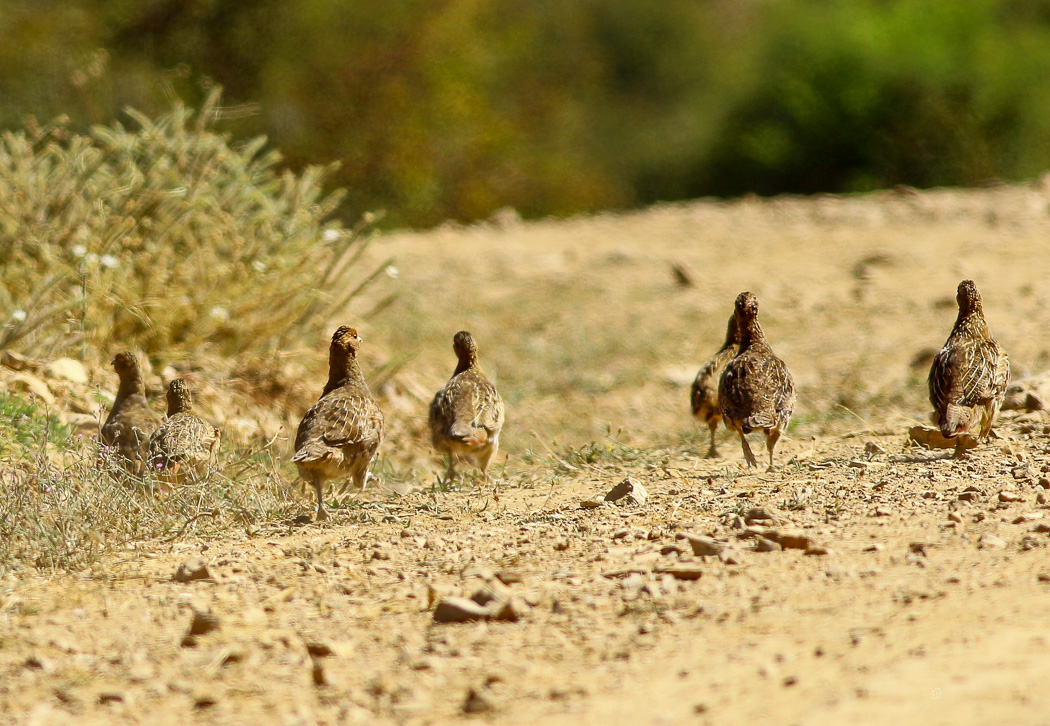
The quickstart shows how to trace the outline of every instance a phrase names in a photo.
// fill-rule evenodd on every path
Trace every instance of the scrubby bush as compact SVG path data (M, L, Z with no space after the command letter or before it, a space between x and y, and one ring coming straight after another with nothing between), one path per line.
M322 190L329 167L308 167L301 175L276 169L280 158L261 137L237 146L213 128L222 115L217 90L197 113L179 104L156 120L130 110L131 123L94 127L88 136L70 132L62 120L0 136L0 345L42 355L106 355L114 348L136 347L171 360L207 349L226 356L284 346L293 335L313 341L326 334L320 328L332 310L341 308L375 277L374 270L362 275L356 264L368 240L367 223L348 230L331 217L342 195Z

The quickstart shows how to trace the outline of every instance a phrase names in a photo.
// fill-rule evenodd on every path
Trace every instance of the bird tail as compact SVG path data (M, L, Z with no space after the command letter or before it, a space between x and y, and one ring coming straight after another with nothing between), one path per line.
M324 445L319 442L307 442L303 447L296 451L292 458L292 463L302 463L323 460L329 457L331 453Z
M760 429L772 428L776 426L776 418L774 414L767 412L759 412L747 417L743 423L745 428L753 430Z
M942 434L947 438L952 438L967 431L972 422L972 408L962 406L955 404L948 404L943 413L939 416L938 424Z

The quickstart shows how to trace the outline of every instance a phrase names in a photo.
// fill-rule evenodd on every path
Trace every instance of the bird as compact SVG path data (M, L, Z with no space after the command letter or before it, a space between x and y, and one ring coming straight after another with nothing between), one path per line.
M727 363L736 356L739 349L739 336L737 329L735 313L729 317L724 344L713 357L700 368L692 385L690 399L693 416L709 426L711 443L705 458L713 458L718 456L715 439L715 432L722 418L719 405L718 388L721 375Z
M775 444L787 428L797 400L792 377L785 363L772 352L758 321L759 308L757 299L751 292L742 292L735 300L735 318L739 333L739 349L737 354L726 366L719 381L718 392L719 405L725 426L740 435L744 456L749 466L758 466L745 435L755 430L763 430L769 455L769 470L774 471L773 459Z
M100 430L100 441L102 445L117 453L126 469L137 474L141 472L147 453L149 439L160 423L160 418L150 407L146 398L144 384L140 366L136 355L130 351L117 353L111 363L120 381L116 397L107 417Z
M469 331L461 330L453 337L453 346L458 362L451 379L436 393L429 410L429 422L433 446L437 452L448 457L447 479L451 480L455 475L456 464L463 460L478 466L484 478L488 479L487 466L499 447L499 438L505 419L504 403L495 386L483 371L478 360L476 340Z
M193 413L193 397L185 379L177 378L170 382L167 392L167 416L149 439L148 450L148 465L155 479L174 484L192 483L203 478L214 464L220 440L220 431L204 421Z
M364 490L367 480L369 467L383 439L385 426L383 413L368 387L356 357L362 341L354 327L341 326L333 334L330 347L328 380L318 401L307 411L298 427L292 461L296 464L300 477L315 488L317 500L316 521L323 521L330 517L323 502L323 487L327 480L349 476L357 487Z
M1003 402L1010 377L1010 367L1007 353L991 335L984 317L982 298L974 282L967 279L959 283L957 290L958 316L948 339L935 357L930 370L928 382L930 400L934 408L938 425L944 437L957 439L953 458L963 458L964 453L962 434L979 426L979 438L987 438L995 417Z

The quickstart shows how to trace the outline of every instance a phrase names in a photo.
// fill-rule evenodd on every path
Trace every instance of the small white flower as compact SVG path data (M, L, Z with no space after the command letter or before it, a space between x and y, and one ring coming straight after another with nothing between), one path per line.
M266 264L261 260L255 260L252 262L252 266L258 273L264 273L267 268Z
M77 244L72 247L72 253L77 257L84 257L87 253L87 249L86 245L81 244Z
M397 279L399 275L399 271L397 267L393 265L389 265L384 269L387 276L393 279Z
M107 254L101 256L99 260L102 266L111 269L117 267L119 264L119 259L113 255Z
M23 310L19 309L12 312L11 318L19 322L25 321L27 317L27 313Z
M215 306L210 310L209 314L212 319L225 322L230 318L228 310L224 307L220 306Z
M325 241L332 242L338 240L342 235L340 231L336 229L326 229L323 234L323 238Z

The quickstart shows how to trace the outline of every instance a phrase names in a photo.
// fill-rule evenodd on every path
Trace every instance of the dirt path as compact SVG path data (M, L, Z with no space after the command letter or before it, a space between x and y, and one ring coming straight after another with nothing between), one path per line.
M393 433L384 450L388 475L401 483L342 503L328 526L272 524L215 538L142 543L76 576L18 572L0 582L0 724L185 723L243 724L439 723L692 724L1042 724L1050 722L1050 603L1049 414L1006 411L994 438L963 463L906 444L906 429L926 416L922 353L941 344L952 324L954 287L962 276L973 276L984 293L990 326L1009 351L1018 377L1050 367L1049 196L1039 187L993 190L668 206L637 214L392 235L377 243L376 258L394 252L405 293L398 306L362 331L376 358L406 349L417 355L384 394ZM758 293L767 334L800 383L798 419L778 451L781 472L754 474L740 467L739 445L720 433L723 459L703 460L706 438L688 418L687 387L698 366L716 349L733 298L743 288ZM508 425L497 487L472 481L446 492L432 486L438 467L420 434L427 397L451 373L451 334L469 326L508 403ZM481 591L513 602L516 621L435 623L434 602ZM650 496L644 505L580 506L630 475ZM213 578L191 584L171 581L180 563L204 557ZM218 628L185 641L194 613L213 615ZM673 261L692 271L695 287L678 288L669 269ZM700 556L687 536L707 536L722 555ZM757 551L773 541L805 548Z

